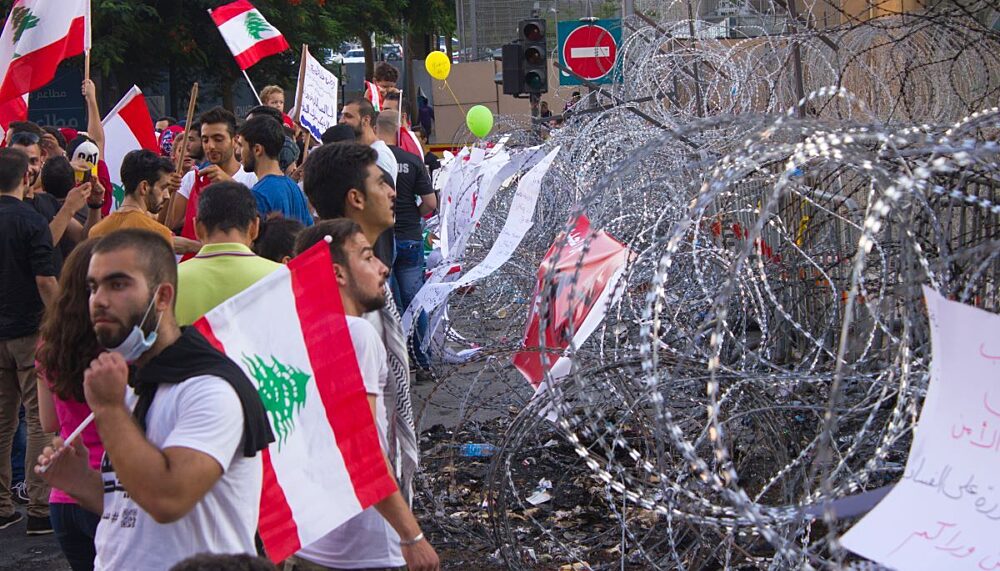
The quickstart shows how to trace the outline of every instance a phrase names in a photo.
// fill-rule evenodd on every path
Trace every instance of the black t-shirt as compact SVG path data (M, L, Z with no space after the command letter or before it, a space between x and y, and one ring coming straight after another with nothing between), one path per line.
M54 249L46 220L30 206L13 196L0 196L0 340L14 339L34 334L38 331L44 307L35 280L36 276L55 276Z
M24 202L32 207L33 209L44 217L47 223L51 222L60 210L62 205L58 199L51 195L46 193L36 193L33 197L24 199ZM75 245L66 235L65 231L54 251L54 258L56 271L56 275L59 275L64 261L64 257L68 255Z
M396 220L394 228L396 240L422 241L422 230L419 210L416 200L416 196L426 196L434 193L428 175L421 158L392 145L390 148L398 162L398 172L396 180L396 198L395 202Z
M432 152L427 152L424 157L424 163L428 170L430 177L432 177L435 170L441 168L441 163L439 158Z

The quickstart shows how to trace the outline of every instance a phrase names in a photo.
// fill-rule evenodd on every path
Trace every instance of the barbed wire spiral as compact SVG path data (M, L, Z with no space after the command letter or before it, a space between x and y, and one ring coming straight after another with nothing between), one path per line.
M871 566L836 542L854 520L836 518L831 502L899 479L928 380L929 336L921 285L989 311L1000 310L1000 175L998 168L1000 37L995 29L998 6L987 2L943 2L890 14L883 3L852 12L821 2L799 3L797 18L778 0L741 9L757 19L756 36L733 40L711 37L697 7L680 2L649 2L625 22L621 82L590 93L561 127L548 130L543 150L561 149L542 186L532 226L508 263L473 287L457 290L439 311L447 345L482 349L470 363L433 362L437 381L424 406L452 408L461 421L448 434L452 445L471 440L493 442L499 449L489 460L474 462L441 443L429 451L421 496L443 542L483 546L482 560L517 569L581 562L596 568L717 569L815 569ZM584 260L580 254L571 279L546 279L536 297L537 272L549 247L566 248L566 234L582 213L591 220L590 240L603 230L633 252L603 324L582 346L570 349L571 373L557 380L549 375L538 394L509 363L519 349L530 308L537 303L543 350L564 340L544 339L556 288L567 288L576 305L593 302L577 284ZM518 177L506 182L485 212L461 262L467 269L482 260L504 226ZM532 143L535 131L517 117L499 117L498 129L512 149ZM552 499L528 502L541 489Z

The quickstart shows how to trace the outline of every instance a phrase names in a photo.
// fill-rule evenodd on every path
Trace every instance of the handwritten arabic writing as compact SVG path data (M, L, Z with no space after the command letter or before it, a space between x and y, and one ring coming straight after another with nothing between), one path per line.
M335 75L322 66L311 54L307 54L306 66L302 89L300 121L312 134L316 139L320 139L322 133L337 123L339 80Z
M964 478L955 475L955 469L950 463L943 466L929 477L920 478L926 469L927 458L920 458L916 463L915 470L908 467L903 477L903 481L908 481L931 488L938 494L950 500L960 501L969 498L975 498L972 505L976 512L993 521L1000 521L1000 501L990 498L995 498L996 486L989 484L983 484L976 474L971 472Z
M994 543L986 545L974 542L969 544L967 537L959 524L947 521L937 521L926 529L918 528L911 533L896 547L888 553L893 554L907 547L912 548L916 547L924 549L930 548L939 552L943 552L957 559L965 559L979 554L988 553L976 561L978 568L984 571L992 571L1000 569L1000 551Z

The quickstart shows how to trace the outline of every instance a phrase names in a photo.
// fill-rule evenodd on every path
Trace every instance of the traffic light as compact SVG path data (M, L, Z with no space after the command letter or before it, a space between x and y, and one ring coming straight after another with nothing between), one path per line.
M532 19L522 20L519 24L519 42L522 52L521 62L523 67L522 71L521 93L537 94L548 93L548 73L546 35L546 20L538 18ZM504 59L506 72L506 52Z
M506 95L517 95L524 93L523 78L523 51L522 46L518 43L505 44L502 48L502 73L499 81L503 86L503 93Z

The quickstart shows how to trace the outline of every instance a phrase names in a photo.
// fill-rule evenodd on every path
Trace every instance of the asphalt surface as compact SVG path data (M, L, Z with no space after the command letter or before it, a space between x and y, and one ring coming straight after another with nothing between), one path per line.
M37 536L26 536L26 518L16 525L0 531L0 571L69 571L70 567L66 562L53 535ZM19 506L18 511L23 514L24 508Z

